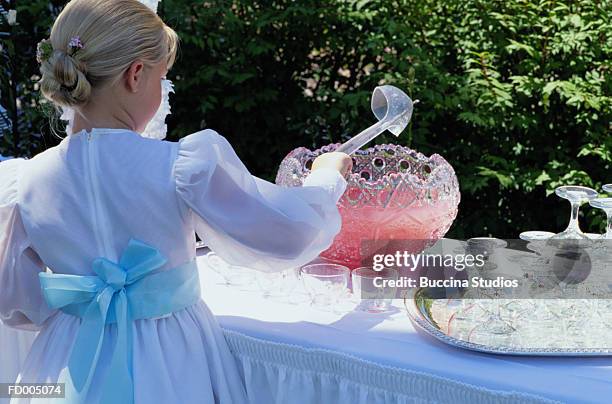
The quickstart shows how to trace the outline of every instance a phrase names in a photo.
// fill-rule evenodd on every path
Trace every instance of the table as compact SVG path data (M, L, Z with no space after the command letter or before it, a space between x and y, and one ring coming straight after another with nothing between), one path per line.
M368 403L425 403L436 402L459 403L546 403L550 402L595 403L607 402L612 395L612 358L539 358L495 356L452 348L416 330L407 317L400 301L394 303L394 310L388 314L373 314L354 311L339 313L312 308L307 303L291 304L262 296L254 282L248 290L222 285L221 278L208 266L202 250L198 259L204 298L223 329L230 348L236 357L250 395L255 403ZM32 337L32 333L8 333L4 329L0 334L1 359L0 371L16 368L6 357L6 352L13 352L12 346L20 346L20 352L24 352Z
M258 403L404 403L447 402L452 403L535 402L603 403L612 398L612 358L544 358L497 356L461 350L446 345L415 329L405 313L402 302L397 300L391 314L373 314L354 311L340 314L318 310L306 304L294 305L263 298L260 291L247 291L220 285L218 275L208 267L204 257L199 257L204 298L224 330L228 342L244 371L247 387Z

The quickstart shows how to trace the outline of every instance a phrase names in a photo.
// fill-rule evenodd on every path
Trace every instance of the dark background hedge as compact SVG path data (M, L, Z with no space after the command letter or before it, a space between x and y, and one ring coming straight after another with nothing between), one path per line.
M205 127L214 128L229 139L252 173L272 181L281 158L297 146L317 147L345 139L375 122L368 105L372 88L383 83L397 85L419 101L409 129L397 139L389 135L378 142L395 142L410 146L426 154L441 153L456 169L463 193L459 216L449 235L457 237L488 235L511 238L528 229L559 231L567 224L570 206L551 193L558 185L581 184L597 188L612 181L611 91L612 9L611 1L437 0L212 0L208 1L162 0L159 12L182 38L180 57L169 77L175 82L177 94L172 98L173 115L169 118L169 137L172 141ZM17 8L17 25L1 22L0 30L10 34L2 38L1 104L6 107L16 126L0 139L0 154L31 156L59 142L50 132L49 108L37 91L38 68L34 57L37 42L48 35L49 28L65 1L33 0L0 0L5 9ZM585 206L581 220L584 230L603 231L604 214Z

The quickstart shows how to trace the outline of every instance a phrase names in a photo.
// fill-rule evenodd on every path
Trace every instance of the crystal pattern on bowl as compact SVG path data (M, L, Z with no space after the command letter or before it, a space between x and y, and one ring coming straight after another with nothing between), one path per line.
M393 240L427 240L432 243L445 235L457 214L460 197L458 181L453 168L445 159L436 154L429 157L403 146L386 143L353 153L353 169L348 179L348 186L338 205L342 218L342 227L331 247L320 255L328 260L355 268L369 255L361 250L362 240L382 241ZM317 156L335 150L340 144L330 144L314 151L301 147L290 152L281 163L275 182L282 186L301 186Z

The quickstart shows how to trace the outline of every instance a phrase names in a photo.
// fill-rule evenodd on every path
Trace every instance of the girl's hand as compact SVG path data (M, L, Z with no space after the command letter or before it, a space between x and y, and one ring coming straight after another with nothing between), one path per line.
M338 170L343 177L345 177L351 172L353 164L350 156L344 153L338 152L328 152L330 153L325 153L319 156L314 160L311 170L314 171L321 168L330 168Z

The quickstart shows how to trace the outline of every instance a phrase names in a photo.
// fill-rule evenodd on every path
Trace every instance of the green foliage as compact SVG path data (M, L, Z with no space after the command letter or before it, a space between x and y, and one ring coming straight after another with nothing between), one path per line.
M8 25L6 19L0 18L0 31L8 35L0 37L0 104L6 108L13 123L13 132L0 137L0 154L18 156L31 156L57 143L58 139L51 134L50 117L54 108L43 100L38 90L37 82L39 78L38 64L36 60L37 43L48 36L51 25L66 1L44 1L38 0L23 2L0 0L0 4L7 10L17 8L17 25Z
M558 231L568 222L569 206L550 193L561 184L581 184L599 188L602 183L612 182L612 100L611 95L612 3L608 0L488 0L219 0L214 1L162 0L160 11L164 19L179 32L182 41L179 61L169 76L177 84L169 126L173 140L208 126L226 136L254 174L271 180L282 157L296 146L318 147L331 142L341 142L374 122L368 103L372 89L382 83L397 85L419 100L410 127L398 138L389 135L378 141L406 144L427 154L440 153L455 167L462 189L461 211L450 235L459 237L492 234L501 237L516 237L519 231L530 229ZM49 1L35 0L19 6L15 67L21 104L18 153L30 155L53 143L41 144L40 139L51 140L34 88L36 43L45 35L59 4L49 5ZM585 207L584 227L596 232L603 229L603 214ZM15 145L11 142L0 145L0 153ZM1 86L5 98L6 79Z

